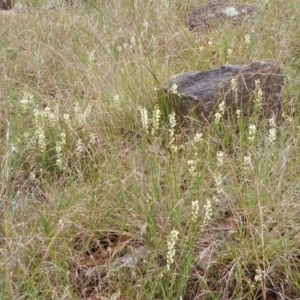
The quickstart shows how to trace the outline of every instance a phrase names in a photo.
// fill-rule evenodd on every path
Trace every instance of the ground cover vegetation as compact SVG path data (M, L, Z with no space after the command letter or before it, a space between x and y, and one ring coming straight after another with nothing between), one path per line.
M196 36L184 24L184 14L202 2L191 0L157 1L135 0L97 0L46 12L30 10L27 14L18 16L0 16L0 165L0 299L298 299L300 294L299 214L300 210L299 104L300 46L299 11L297 0L252 0L264 12L251 21L238 24L227 22L221 27ZM226 110L221 99L212 124L204 126L181 126L180 119L168 103L168 98L160 93L160 84L174 74L189 70L206 70L225 63L240 64L270 57L281 62L285 77L283 115L279 123L259 118L261 93L258 82L254 96L256 108L250 117L221 118ZM207 237L206 246L211 246L209 229L225 225L230 233L207 260L202 254L200 238ZM230 219L214 218L220 211L220 199L229 199ZM234 98L235 84L233 80L232 93Z

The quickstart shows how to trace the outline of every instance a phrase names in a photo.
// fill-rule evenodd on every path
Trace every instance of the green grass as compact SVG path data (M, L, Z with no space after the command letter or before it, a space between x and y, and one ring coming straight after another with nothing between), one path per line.
M47 12L30 10L28 14L11 17L0 15L0 137L0 299L285 299L297 299L300 294L299 228L300 198L299 56L300 50L298 21L300 16L297 1L254 1L264 12L251 22L237 25L225 23L221 30L216 28L197 37L184 25L184 15L200 1L97 0ZM177 115L174 128L169 116L173 108L159 90L161 83L174 74L189 70L206 70L226 63L239 64L272 57L280 62L285 76L284 95L284 118L276 128L276 140L270 143L268 120L258 120L257 115L234 122L228 120L202 128L182 126ZM216 248L211 257L200 259L201 238ZM167 267L171 252L167 242L173 229L178 231L173 262ZM233 230L227 238L215 238L217 229L213 225L228 226ZM215 199L234 199L225 212L221 212ZM139 107L147 110L149 129L144 128ZM153 126L153 111L158 108L161 112L158 127ZM250 124L257 126L253 141L248 137ZM224 153L223 163L216 158L220 150ZM194 140L197 131L203 134L201 141ZM245 43L246 34L250 34L250 44ZM245 157L251 157L251 164L245 164ZM31 6L43 5L36 0ZM212 204L212 212L206 207L208 203ZM233 51L228 59L228 48ZM221 183L215 182L219 175Z

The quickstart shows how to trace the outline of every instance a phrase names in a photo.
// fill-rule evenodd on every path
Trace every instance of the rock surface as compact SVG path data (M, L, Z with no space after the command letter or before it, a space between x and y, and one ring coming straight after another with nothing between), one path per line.
M0 13L3 14L9 15L13 15L21 13L25 13L27 10L27 6L25 3L15 2L11 1L13 0L0 0ZM65 5L72 5L74 4L74 0L49 0L45 5L40 8L37 9L40 10L50 10Z
M228 64L208 71L191 71L172 76L170 79L162 84L163 91L168 94L173 106L180 115L185 119L188 117L193 117L201 121L208 121L216 111L216 109L220 102L224 100L226 105L226 109L230 107L230 112L233 113L237 110L241 110L242 115L247 115L252 111L254 104L253 102L257 79L259 80L262 93L261 106L261 112L263 116L268 117L279 114L281 109L282 98L281 93L284 81L282 72L278 62L274 60L261 60L242 65L232 65ZM235 91L232 90L232 80L236 80L236 87Z
M13 16L20 14L23 14L27 12L27 5L24 3L16 2L13 8L8 10L0 10L0 14L2 15Z
M8 10L12 8L12 1L10 0L0 0L0 10Z
M218 23L222 23L225 19L231 19L234 21L241 19L247 19L255 13L259 12L259 9L256 7L248 4L236 3L232 3L229 1L212 1L206 4L201 5L186 15L186 24L194 31L202 31L206 28L210 27Z

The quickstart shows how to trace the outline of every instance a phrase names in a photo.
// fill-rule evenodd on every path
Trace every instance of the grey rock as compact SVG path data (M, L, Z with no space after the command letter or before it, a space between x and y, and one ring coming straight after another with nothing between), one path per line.
M133 269L146 258L147 254L147 250L145 246L143 245L139 245L139 246L135 248L131 248L131 251L127 253L123 256L117 258L112 264L112 269L117 270L123 268L129 268Z
M248 19L252 15L259 12L259 8L248 4L236 3L232 3L229 1L212 1L206 4L201 5L186 15L186 23L191 30L198 32L202 31L217 24L223 23L225 20L230 19L234 21L244 19Z
M11 0L0 0L0 10L8 10L12 8L13 4Z
M9 15L13 15L21 13L25 13L27 11L27 7L26 3L16 2L14 2L10 0L0 0L0 13L3 14Z
M270 117L274 115L280 115L282 100L282 89L284 82L282 71L277 61L273 60L261 60L242 65L233 65L229 64L207 71L191 71L172 76L170 79L162 84L162 90L168 95L172 105L185 120L190 117L195 118L201 121L208 121L215 112L217 107L221 101L225 100L226 108L228 113L235 113L236 109L241 110L242 115L248 115L252 111L254 106L253 101L255 89L255 81L259 79L262 92L262 105L261 114L266 117ZM236 79L236 93L233 92L231 86L232 79ZM174 87L178 90L174 92Z

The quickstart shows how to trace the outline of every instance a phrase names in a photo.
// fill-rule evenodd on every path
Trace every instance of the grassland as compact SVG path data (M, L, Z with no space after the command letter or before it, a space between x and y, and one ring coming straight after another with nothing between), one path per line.
M196 37L184 24L185 13L205 1L183 0L110 0L97 0L45 12L32 9L26 14L18 16L0 16L0 264L0 299L300 299L300 180L300 128L299 115L300 37L298 0L252 1L262 9L262 14L251 21L235 25L229 22ZM226 63L239 64L266 58L276 59L281 63L285 78L283 116L281 123L270 128L268 120L260 120L254 115L235 124L225 121L203 128L183 127L159 89L161 83L172 75L186 70L206 70ZM199 259L201 237L205 237L208 246L218 242L209 227L221 225L229 229L230 235L222 240L208 261ZM217 204L219 199L233 199L230 209L230 221L214 217L221 212ZM33 2L32 6L37 7L43 3Z

